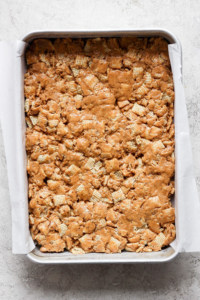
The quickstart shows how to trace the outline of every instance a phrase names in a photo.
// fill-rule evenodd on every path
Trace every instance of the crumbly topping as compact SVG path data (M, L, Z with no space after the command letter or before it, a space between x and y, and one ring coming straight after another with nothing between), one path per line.
M29 200L30 228L33 239L39 244L41 252L61 252L66 249L75 254L94 252L114 253L124 250L138 252L159 251L175 239L175 228L174 223L175 213L169 198L174 192L174 139L173 108L174 98L173 83L168 54L167 42L160 38L97 38L95 39L38 39L33 41L26 53L27 69L25 76L25 107L27 127L26 134L26 147L28 159L27 167L29 186Z

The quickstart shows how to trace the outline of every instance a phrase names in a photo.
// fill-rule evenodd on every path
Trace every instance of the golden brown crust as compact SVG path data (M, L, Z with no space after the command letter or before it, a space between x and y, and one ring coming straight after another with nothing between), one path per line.
M44 252L61 252L67 249L75 254L90 252L104 252L108 253L119 252L123 250L141 252L159 251L175 239L174 210L171 206L170 198L174 191L173 177L174 173L174 136L173 113L174 92L166 41L160 38L98 38L85 40L59 39L54 40L42 39L34 40L27 52L26 58L28 67L25 77L25 106L27 127L26 134L26 147L28 160L30 229L33 238L41 246L40 250Z

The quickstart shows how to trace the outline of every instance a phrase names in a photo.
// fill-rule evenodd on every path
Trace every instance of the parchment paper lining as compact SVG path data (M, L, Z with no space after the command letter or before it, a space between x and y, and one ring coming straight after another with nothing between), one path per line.
M13 253L20 254L28 253L33 250L35 246L29 232L28 215L27 183L26 166L25 139L24 135L25 129L24 107L23 78L25 70L25 66L23 54L26 46L26 42L18 41L12 43L0 41L0 80L1 84L0 93L0 102L1 106L0 113L0 117L3 135L7 164L8 179L12 212L12 249ZM170 245L180 252L185 252L200 251L200 237L199 233L200 223L200 205L193 170L193 164L190 137L188 120L181 73L181 51L177 44L169 44L169 52L175 88L175 133L176 147L175 151L176 159L176 173L175 180L176 192L175 199L176 221L177 235L176 240Z

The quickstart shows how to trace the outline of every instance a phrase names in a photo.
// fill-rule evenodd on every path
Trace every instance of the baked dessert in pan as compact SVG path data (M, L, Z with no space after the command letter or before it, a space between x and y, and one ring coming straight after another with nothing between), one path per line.
M175 239L175 213L170 200L174 192L174 132L173 115L174 89L168 54L168 43L162 38L135 38L61 39L37 39L32 42L26 53L27 69L25 76L25 107L27 128L26 133L27 168L29 187L29 210L30 228L33 239L39 244L41 252L61 252L68 250L75 254L94 252L116 253L124 250L138 252L158 251L170 244Z

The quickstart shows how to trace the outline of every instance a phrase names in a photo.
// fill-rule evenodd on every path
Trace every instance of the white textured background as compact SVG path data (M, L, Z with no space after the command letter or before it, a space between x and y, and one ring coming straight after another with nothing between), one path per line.
M157 264L115 265L44 266L33 264L24 256L11 255L11 219L5 156L2 139L0 130L0 300L12 300L31 299L41 300L52 299L117 299L173 299L196 300L200 299L200 253L188 254L181 254L172 262L161 265ZM183 62L184 82L190 125L193 149L195 170L199 192L200 190L200 0L194 0L95 0L0 0L0 39L21 39L27 32L39 29L93 29L122 28L163 27L173 32L181 40L183 51Z

